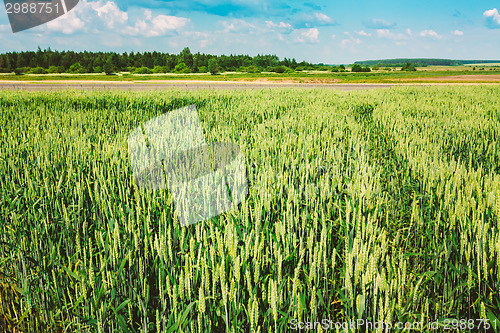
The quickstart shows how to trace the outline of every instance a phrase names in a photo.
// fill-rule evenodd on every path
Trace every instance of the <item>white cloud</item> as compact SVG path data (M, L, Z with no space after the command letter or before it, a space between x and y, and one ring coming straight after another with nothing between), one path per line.
M386 38L396 40L406 39L407 38L404 34L398 33L394 33L392 32L388 29L377 29L377 36L382 38Z
M266 26L270 27L271 28L291 28L291 25L287 23L281 22L278 24L274 23L271 21L266 21Z
M335 39L336 37L335 33L334 35L333 33L331 36L332 39Z
M363 30L356 32L358 35L363 36L371 36L371 34L366 32Z
M155 37L165 35L172 32L176 31L182 28L187 25L191 20L183 17L170 16L162 15L152 16L152 12L149 10L145 10L144 13L145 19L137 19L134 27L129 26L123 29L123 32L128 35L143 35L149 37Z
M290 33L293 29L291 24L285 23L283 22L275 23L272 21L265 21L266 25L266 27L272 30L277 30L281 32L279 33L283 33L285 34Z
M369 21L365 21L362 23L366 26L365 27L372 29L387 29L396 26L396 23L390 22L383 19L373 18L375 19L373 19Z
M198 41L201 48L204 48L214 43L215 41L214 35L207 32L191 31L192 32L187 31L183 33L183 37L189 38L189 37L194 40Z
M246 33L250 32L255 29L256 29L256 26L244 20L240 19L232 19L234 20L223 21L219 21L219 23L223 26L225 34L226 33L230 32L239 33Z
M328 26L337 25L336 21L332 18L323 13L317 12L318 13L306 14L299 14L293 17L291 22L292 26L296 28L296 29L311 28L323 26Z
M334 20L330 17L322 13L315 13L314 15L317 20L322 23L334 23Z
M457 30L456 30L452 32L454 34L452 35L458 36L462 36L464 35L463 31Z
M78 13L75 9L62 16L47 23L47 27L49 30L61 32L65 34L72 34L76 32L84 29L85 25L84 21L79 17Z
M346 47L350 45L358 45L362 43L363 42L359 39L355 38L350 38L352 39L345 39L341 41L341 45L342 47Z
M496 23L500 24L500 15L497 9L495 7L494 9L488 10L483 13L484 16L487 17L491 17Z
M168 31L177 30L185 26L190 20L186 18L173 16L159 15L151 19L152 24L152 28L148 36L157 36L165 34Z
M187 32L183 34L188 37L190 37L191 36L197 38L209 38L210 36L211 35L207 32L201 32L196 31L192 32Z
M96 2L92 2L91 7L96 11L98 16L102 18L106 26L111 29L115 28L115 23L122 24L128 22L128 13L121 11L118 7L115 2L111 1L104 4L100 1Z
M301 30L303 31L295 30L301 34L294 39L297 41L303 43L307 42L311 43L315 43L319 42L319 30L316 28L310 28L312 29Z
M119 9L118 5L113 1L106 1L102 0L94 1L82 0L76 8L57 19L47 23L47 29L68 34L73 34L79 31L96 33L103 32L107 34L142 36L152 37L164 35L170 32L178 30L187 25L191 20L181 17L161 15L153 15L152 10L144 10L144 16L135 20L135 24L131 25L128 13Z
M83 0L72 10L66 14L55 19L47 23L45 28L50 31L61 32L64 34L72 34L81 31L86 31L86 26L92 26L97 33L97 26L102 26L102 23L95 21L98 16L96 16L96 11L93 7L101 7L105 5L101 0L97 2L90 2Z
M488 19L488 26L491 28L499 28L500 26L500 15L497 9L495 8L494 8L490 10L486 10L482 15Z
M419 35L423 37L430 37L439 38L441 37L438 33L433 30L424 30L420 32Z
M406 31L408 35L412 36L413 34L412 30L411 30L409 27Z

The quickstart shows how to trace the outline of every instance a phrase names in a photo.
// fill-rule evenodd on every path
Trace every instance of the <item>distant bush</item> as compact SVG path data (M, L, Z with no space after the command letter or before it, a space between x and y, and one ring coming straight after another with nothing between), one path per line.
M351 72L369 72L372 70L368 67L362 67L358 64L354 64L351 69Z
M261 73L263 70L263 68L255 66L256 65L250 65L252 66L245 67L241 66L239 70L243 72L252 73Z
M32 68L26 73L31 74L47 74L48 72L44 68L40 67L35 67L37 68Z
M329 70L332 72L345 72L345 67L344 65L340 65L338 66L334 66Z
M315 70L315 67L311 66L299 66L294 69L297 71L304 71Z
M401 71L416 71L416 69L415 65L408 62L403 66L402 65Z
M50 66L47 71L49 73L54 74L58 73L62 73L64 72L64 68L61 66Z
M154 73L158 73L156 74L162 73L166 73L165 70L166 69L162 66L154 66L153 70L151 71Z
M206 66L202 66L198 68L198 72L201 73L206 73L208 72L208 68Z
M153 72L150 68L146 67L141 67L136 69L135 68L134 74L152 74Z
M270 67L266 70L268 71L278 73L283 73L287 71L288 67L284 66L273 66L275 67Z
M176 73L191 73L191 71L190 69L185 63L181 62L175 66L174 71Z
M71 65L68 71L67 71L68 73L77 74L81 74L86 72L85 68L79 63L74 63L76 64Z
M96 73L103 73L103 68L100 66L96 66L94 67L93 68L93 72Z

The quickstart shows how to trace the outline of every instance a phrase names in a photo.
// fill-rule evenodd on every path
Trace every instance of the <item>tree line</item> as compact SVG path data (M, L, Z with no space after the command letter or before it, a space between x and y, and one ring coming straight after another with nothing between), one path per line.
M193 53L186 47L178 54L173 54L158 52L126 52L122 53L110 52L94 52L54 51L50 49L24 52L12 52L0 54L0 72L8 73L12 72L41 74L48 73L104 73L111 74L116 72L127 71L133 73L147 74L152 73L195 73L237 71L255 73L264 71L285 72L299 70L311 70L323 68L325 65L314 65L304 61L298 62L294 59L281 59L275 55L260 55L255 56L243 55L215 55L200 53Z
M363 65L367 66L390 67L404 67L407 63L411 63L418 67L437 66L458 66L467 64L488 63L499 63L499 60L457 60L447 59L425 58L399 58L395 59L386 59L374 60L356 61L355 64Z

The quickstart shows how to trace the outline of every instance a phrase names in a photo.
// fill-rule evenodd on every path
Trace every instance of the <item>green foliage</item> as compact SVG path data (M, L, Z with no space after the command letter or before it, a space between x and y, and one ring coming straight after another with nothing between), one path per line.
M403 66L402 66L401 70L403 71L407 71L411 72L412 71L416 71L415 65L408 62Z
M168 67L164 66L155 66L152 71L154 73L168 73Z
M240 71L250 73L261 73L263 71L262 68L257 67L253 65L246 67L242 67L241 66Z
M184 63L182 62L175 66L174 72L175 71L177 73L189 73L191 72L190 68Z
M207 67L206 66L202 66L198 68L198 72L201 73L207 73L209 72Z
M216 58L210 58L208 64L208 70L212 75L216 74L220 72L220 68L219 66Z
M369 72L372 70L368 67L362 67L358 64L353 64L351 68L351 72Z
M29 74L47 74L48 72L48 71L41 67L35 67L37 68L33 68L26 72Z
M116 68L111 58L108 58L108 59L105 63L103 67L104 72L108 75L115 73L117 69Z
M283 73L288 72L286 71L290 69L284 66L276 66L274 67L268 67L267 70L268 72Z
M208 68L208 59L216 57L221 71L235 71L241 67L248 67L254 65L259 69L270 67L283 66L294 69L298 66L314 68L322 68L303 61L299 63L294 59L285 58L281 60L275 55L260 55L253 57L246 55L223 55L217 56L199 53L193 54L187 46L178 54L173 54L158 52L133 52L120 54L113 52L85 52L42 50L22 52L11 52L0 55L0 72L12 72L15 68L38 67L47 68L51 65L62 67L64 72L69 70L72 64L80 63L86 72L93 72L94 67L102 67L105 72L109 74L119 71L125 71L134 72L128 68L146 67L152 69L158 66L162 67L162 73L173 72L177 64L184 63L193 73L203 66Z
M179 57L179 64L182 63L183 63L189 68L193 67L193 56L189 48L187 47L180 52Z
M50 66L47 70L48 73L53 74L62 73L64 72L64 68L60 66Z
M345 66L343 65L338 65L340 66L335 66L331 67L330 71L335 72L345 72Z
M136 68L133 73L134 74L152 74L153 72L152 70L146 67L139 67L141 68Z
M76 63L72 65L71 65L68 71L68 73L81 74L86 72L86 71L80 63Z
M97 66L93 68L95 74L96 73L103 73L103 68L101 66Z

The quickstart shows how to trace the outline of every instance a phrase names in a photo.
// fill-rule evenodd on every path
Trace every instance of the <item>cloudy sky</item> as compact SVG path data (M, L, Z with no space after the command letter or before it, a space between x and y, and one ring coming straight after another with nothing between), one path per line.
M5 8L0 9L0 52L31 50L50 47L54 50L129 51L156 51L177 53L187 46L194 52L217 54L275 54L282 58L286 57L318 63L337 64L347 64L358 60L405 57L449 58L458 59L500 59L500 1L445 0L441 1L422 0L417 2L400 0L360 1L345 1L307 0L300 2L273 0L113 0L80 0L79 4L66 15L39 27L13 34L11 30Z

